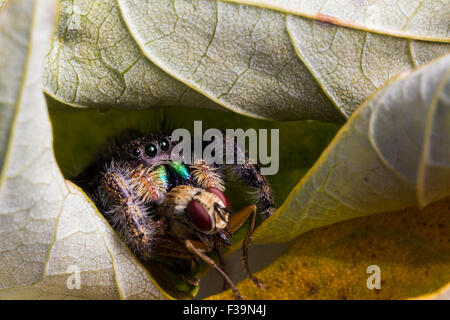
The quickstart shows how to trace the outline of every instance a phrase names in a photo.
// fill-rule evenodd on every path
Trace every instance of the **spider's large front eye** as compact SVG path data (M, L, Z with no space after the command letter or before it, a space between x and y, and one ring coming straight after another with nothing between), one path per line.
M212 226L212 222L211 218L206 210L200 203L195 200L191 200L188 205L187 208L187 215L190 220L195 227L201 231L206 231L204 232L211 230Z
M156 146L152 144L148 144L145 149L145 152L148 157L152 158L156 156L157 154L157 150Z
M160 147L162 151L168 151L170 147L170 146L169 142L165 139L163 139L160 143Z

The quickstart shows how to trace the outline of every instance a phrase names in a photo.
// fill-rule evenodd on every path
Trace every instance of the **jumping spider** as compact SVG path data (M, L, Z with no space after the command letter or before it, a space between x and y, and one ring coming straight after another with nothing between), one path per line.
M222 245L231 246L230 237L251 216L250 227L243 243L243 266L247 275L260 287L260 281L249 272L247 257L247 248L253 232L257 209L265 213L266 217L274 212L274 204L271 189L265 177L261 175L258 166L250 163L247 154L232 140L234 153L241 152L245 153L245 163L227 165L207 164L203 159L194 164L170 161L171 152L176 143L172 142L169 134L161 133L143 136L135 134L110 146L97 161L72 180L77 183L85 190L111 225L120 233L132 251L162 279L161 260L157 257L169 257L171 262L163 265L174 270L174 274L181 274L177 270L189 270L195 261L200 259L219 272L238 299L242 298L232 281L224 271L221 250ZM251 205L232 215L225 192L225 183L227 178L237 178L256 191L258 205ZM180 276L191 285L198 286L198 279L193 277ZM205 254L216 251L220 261L219 265ZM225 138L224 148L230 141Z

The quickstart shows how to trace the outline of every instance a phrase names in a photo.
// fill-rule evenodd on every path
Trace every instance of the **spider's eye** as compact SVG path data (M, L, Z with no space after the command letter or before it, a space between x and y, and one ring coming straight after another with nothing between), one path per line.
M206 210L200 203L195 200L191 200L188 205L187 208L187 215L191 222L195 227L201 231L206 231L204 232L211 230L212 226L212 222L211 218Z
M157 150L156 146L152 144L148 144L145 149L145 152L148 157L152 158L156 156L157 154Z
M170 146L169 142L165 139L163 139L160 143L160 147L162 151L168 151Z
M141 150L138 148L134 148L132 151L132 155L135 157L139 157L141 153Z

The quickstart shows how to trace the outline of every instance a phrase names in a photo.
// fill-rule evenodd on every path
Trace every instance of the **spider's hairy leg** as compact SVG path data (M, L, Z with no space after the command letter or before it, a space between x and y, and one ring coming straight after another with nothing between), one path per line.
M224 139L224 155L227 151L227 147L233 151L233 155L234 163L231 167L231 173L239 180L243 182L248 186L255 189L257 200L257 204L259 208L265 211L266 218L267 217L271 216L275 210L275 205L272 190L265 176L261 174L260 167L256 164L251 163L247 151L244 151L239 145L236 140L225 136ZM244 159L243 163L238 163L240 159Z
M190 166L192 172L192 176L195 181L199 186L203 188L214 187L218 189L223 192L225 190L223 178L221 173L219 172L218 167L207 164L205 160L201 159L194 164Z
M134 194L130 178L125 171L114 165L111 165L101 179L101 183L100 192L104 192L103 202L105 202L105 206L108 210L105 214L106 217L119 232L124 235L126 241L137 255L144 259L149 259L152 253L152 246L155 235L159 229L158 223L148 217L146 208L138 197Z
M145 202L152 202L156 204L160 204L164 199L167 193L168 183L167 173L165 167L161 165L155 168L153 167L145 169L142 164L136 168L132 169L130 173L131 181L131 187L141 199Z

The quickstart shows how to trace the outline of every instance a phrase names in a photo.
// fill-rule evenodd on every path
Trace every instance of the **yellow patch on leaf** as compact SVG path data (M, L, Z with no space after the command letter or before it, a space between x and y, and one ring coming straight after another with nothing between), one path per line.
M422 210L412 208L394 212L378 214L372 216L360 218L313 230L301 236L272 264L255 275L265 282L265 290L259 290L252 282L247 279L238 284L238 288L246 299L404 299L432 293L438 290L450 282L450 197L428 206ZM369 289L367 283L373 272L367 273L367 268L372 265L380 267L380 289ZM228 290L207 299L232 299L232 293Z

